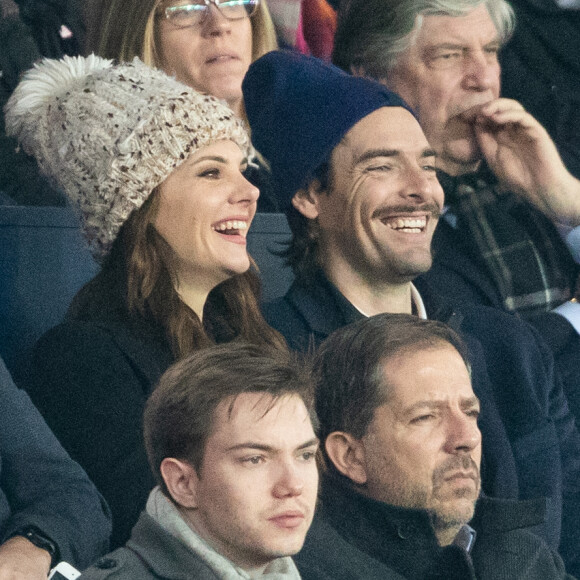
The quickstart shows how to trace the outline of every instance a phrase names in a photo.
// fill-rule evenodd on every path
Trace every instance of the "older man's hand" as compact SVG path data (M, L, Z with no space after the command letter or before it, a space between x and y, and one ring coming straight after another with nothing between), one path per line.
M500 98L466 111L463 116L472 120L479 146L489 166L501 182L512 191L523 196L553 221L574 227L580 224L580 182L568 172L551 138L543 126L516 101Z
M24 537L20 536L14 536L0 546L0 580L46 580L51 567L51 556L47 551L37 547Z

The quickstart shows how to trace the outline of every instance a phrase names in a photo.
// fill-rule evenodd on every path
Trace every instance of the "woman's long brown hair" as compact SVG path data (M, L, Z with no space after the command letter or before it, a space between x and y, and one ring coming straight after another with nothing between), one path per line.
M71 306L72 312L85 310L103 289L122 284L124 288L123 296L129 313L154 321L163 328L176 360L196 349L220 342L241 338L257 344L263 344L278 348L287 348L282 336L265 322L259 308L260 282L254 262L248 272L234 276L215 287L209 295L204 308L203 323L194 311L182 301L175 289L176 279L173 251L153 226L159 199L158 190L154 190L142 207L134 212L123 226L99 274L83 288Z

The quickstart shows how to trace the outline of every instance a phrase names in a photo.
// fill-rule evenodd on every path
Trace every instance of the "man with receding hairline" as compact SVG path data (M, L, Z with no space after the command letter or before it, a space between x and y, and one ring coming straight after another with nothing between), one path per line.
M320 419L321 445L328 469L323 476L320 508L302 551L297 557L298 567L316 562L319 566L338 567L336 545L347 542L361 564L376 560L405 578L415 580L431 578L487 580L504 578L527 580L568 578L561 558L538 537L526 530L543 517L543 500L520 502L480 497L481 434L477 424L481 406L471 387L467 353L461 339L444 324L404 314L379 314L336 330L322 345L315 357L317 411Z

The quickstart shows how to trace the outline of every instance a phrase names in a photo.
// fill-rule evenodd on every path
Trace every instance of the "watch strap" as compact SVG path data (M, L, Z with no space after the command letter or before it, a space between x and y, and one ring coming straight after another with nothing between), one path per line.
M12 534L11 537L18 536L24 537L37 547L45 550L51 555L51 568L57 563L59 558L58 549L56 543L43 533L38 527L30 525L19 529Z

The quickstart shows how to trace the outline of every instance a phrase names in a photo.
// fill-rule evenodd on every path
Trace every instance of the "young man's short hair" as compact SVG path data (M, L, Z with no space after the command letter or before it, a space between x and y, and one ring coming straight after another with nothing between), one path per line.
M317 422L314 407L314 391L308 362L287 351L235 341L197 351L170 367L161 378L158 385L147 402L144 415L144 438L149 464L160 487L169 498L160 470L161 461L168 457L187 461L200 473L202 468L205 445L213 430L216 410L223 401L230 400L230 412L237 396L243 393L262 393L273 398L271 407L281 397L296 395L304 402L316 432Z

